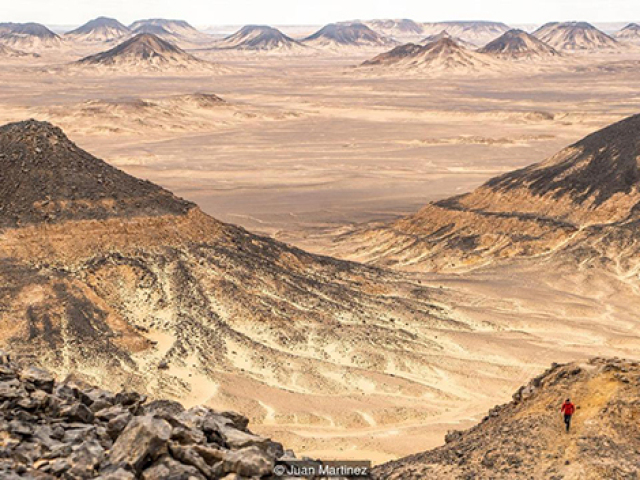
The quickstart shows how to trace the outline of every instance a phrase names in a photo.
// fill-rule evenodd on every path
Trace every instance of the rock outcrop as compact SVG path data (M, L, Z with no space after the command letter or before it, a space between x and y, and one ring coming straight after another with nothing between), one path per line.
M448 434L444 446L383 465L374 469L374 478L382 480L416 479L425 478L437 480L483 478L501 480L520 478L539 480L570 478L593 479L636 479L640 460L640 428L637 419L640 415L640 362L597 358L587 362L556 365L518 390L510 403L494 407L480 424L464 432L454 431ZM565 433L559 407L568 396L577 407L570 433Z
M202 406L185 409L180 403L164 400L148 401L146 396L133 391L114 393L91 386L71 377L59 382L46 370L13 362L7 353L0 350L0 429L3 438L0 447L0 476L5 480L32 479L68 479L135 480L186 479L190 480L256 478L272 477L274 463L285 454L282 445L252 433L247 429L248 419L234 412L218 412Z

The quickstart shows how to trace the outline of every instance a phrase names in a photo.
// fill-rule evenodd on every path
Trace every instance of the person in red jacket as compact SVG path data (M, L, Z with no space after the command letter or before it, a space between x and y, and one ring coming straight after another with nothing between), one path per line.
M565 402L562 404L561 411L564 415L564 422L566 426L566 431L569 432L572 417L575 412L576 408L568 397Z

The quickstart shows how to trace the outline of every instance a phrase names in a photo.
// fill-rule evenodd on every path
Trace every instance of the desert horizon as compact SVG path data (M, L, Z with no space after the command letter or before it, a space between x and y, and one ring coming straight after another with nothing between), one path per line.
M637 219L640 184L640 25L614 11L597 18L587 6L570 14L595 21L562 21L568 12L551 9L522 22L441 20L447 13L372 18L346 7L336 21L311 23L302 15L286 21L236 23L232 10L217 23L194 15L187 1L183 17L121 6L122 21L100 12L85 23L56 14L48 24L21 22L24 12L0 22L0 361L6 459L0 467L11 478L273 478L274 465L297 458L373 462L372 478L636 478L638 441L614 415L636 421L639 353ZM575 397L578 407L567 453L557 452L548 440L565 432L544 425L559 409L565 395ZM126 457L127 445L142 433L158 436L136 460ZM38 414L49 430L38 433L14 422L34 423ZM507 416L512 413L541 437L534 439ZM149 396L130 401L121 390ZM82 442L77 428L95 431ZM519 435L511 449L506 431ZM59 414L56 401L75 413ZM33 459L20 452L34 447Z

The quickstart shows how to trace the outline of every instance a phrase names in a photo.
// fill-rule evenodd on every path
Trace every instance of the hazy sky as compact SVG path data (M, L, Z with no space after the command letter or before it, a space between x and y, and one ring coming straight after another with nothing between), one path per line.
M184 19L196 25L217 25L254 23L277 24L322 24L340 20L382 18L410 18L419 21L460 20L486 19L515 23L540 23L548 21L583 20L594 22L640 21L640 0L447 0L430 1L426 0L186 0L0 0L0 21L12 21L19 22L34 21L51 25L63 25L80 24L99 15L115 17L125 24L137 19L155 17Z

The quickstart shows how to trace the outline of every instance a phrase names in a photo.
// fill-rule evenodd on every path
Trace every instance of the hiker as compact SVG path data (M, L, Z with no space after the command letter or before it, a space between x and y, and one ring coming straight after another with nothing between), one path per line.
M562 404L561 411L564 415L564 422L566 426L566 431L569 433L572 416L575 412L576 408L568 397L565 402Z

